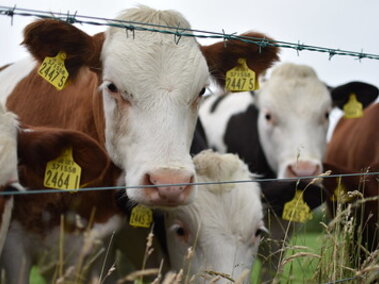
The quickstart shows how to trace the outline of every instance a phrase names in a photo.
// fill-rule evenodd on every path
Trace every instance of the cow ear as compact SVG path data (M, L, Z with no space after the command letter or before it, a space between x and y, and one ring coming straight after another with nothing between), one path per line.
M92 37L68 23L57 20L43 19L29 24L24 30L24 40L22 43L38 61L42 62L45 57L54 57L61 51L66 53L67 57L65 61L65 65L70 75L71 80L75 78L80 68L84 66L92 67L95 69L99 68L100 64L100 55L102 43L104 39L103 34L99 34Z
M227 71L237 66L238 58L245 58L249 68L253 70L258 75L260 74L270 67L279 59L278 56L279 51L278 47L271 46L261 47L255 44L245 42L238 40L226 40L207 46L201 46L201 49L207 61L210 72L220 86L224 87L225 83L225 76ZM263 39L272 40L263 34L254 32L247 32L240 36L251 37L259 39Z
M375 101L378 96L379 92L378 88L370 84L358 81L354 81L334 88L330 88L332 100L333 100L333 105L343 109L343 107L348 101L351 94L355 94L358 101L362 104L364 108L366 107L374 101Z
M82 168L81 184L87 184L92 183L103 176L110 166L110 160L105 152L95 140L88 136L79 132L59 129L39 128L27 131L21 130L18 139L18 150L19 164L33 173L42 181L44 176L47 163L61 155L62 151L72 146L73 159Z
M283 215L283 211L285 204L293 199L295 195L296 190L300 190L303 191L303 199L308 205L312 210L322 204L328 197L326 193L322 187L303 181L297 182L293 181L274 181L272 182L262 182L261 185L263 200L267 205L276 215L280 217Z

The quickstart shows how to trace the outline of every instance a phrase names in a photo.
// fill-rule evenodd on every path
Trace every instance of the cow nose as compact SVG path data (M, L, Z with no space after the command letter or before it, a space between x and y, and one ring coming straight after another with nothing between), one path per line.
M156 190L158 194L154 197L160 199L163 204L165 203L174 205L182 204L187 203L193 189L193 185L187 183L192 183L194 180L194 175L188 171L173 169L160 169L153 172L147 173L147 181L152 185L157 185ZM163 186L157 186L159 185L165 185Z
M287 177L296 177L311 176L315 176L321 174L321 165L318 163L310 161L297 161L287 166L286 173Z

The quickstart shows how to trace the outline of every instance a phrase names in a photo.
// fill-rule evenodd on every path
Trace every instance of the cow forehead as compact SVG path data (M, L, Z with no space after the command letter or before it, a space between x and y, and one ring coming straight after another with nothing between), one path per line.
M305 76L285 76L281 74L272 77L268 82L264 84L259 94L259 102L260 108L268 108L277 112L284 111L291 113L301 113L305 111L308 113L323 111L326 109L331 108L331 99L330 94L325 84L318 79L315 75Z
M104 79L120 80L119 85L134 94L139 92L141 88L145 89L149 87L157 89L161 88L166 91L176 91L199 92L209 81L209 71L204 57L202 54L198 44L194 38L186 37L182 37L179 42L175 41L174 35L169 35L156 32L140 31L130 32L127 37L125 30L117 28L110 28L106 33L104 45L102 52L103 72ZM171 26L175 27L179 25L184 28L190 28L189 24L179 13L172 11L156 11L145 7L138 9L131 9L118 17L122 20L143 21L155 24Z

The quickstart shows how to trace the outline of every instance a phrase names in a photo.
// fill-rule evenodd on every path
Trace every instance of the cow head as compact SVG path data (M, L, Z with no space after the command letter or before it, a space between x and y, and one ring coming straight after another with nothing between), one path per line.
M270 66L277 58L277 48L271 47L261 49L255 45L232 40L209 46L201 47L194 38L182 36L179 43L173 35L143 31L127 32L123 29L111 27L105 33L91 37L67 23L54 20L40 20L26 27L24 43L33 55L40 61L46 56L55 56L60 50L67 53L66 66L70 73L71 82L75 80L80 68L88 67L98 75L98 89L102 98L103 109L100 113L103 118L96 126L105 138L104 144L113 162L126 172L126 185L155 185L179 183L185 184L195 182L195 172L189 152L201 97L209 83L211 72L215 74L220 85L224 83L224 71L233 66L239 57L245 57L250 62L259 62L254 69L258 74ZM131 199L148 205L163 206L174 206L192 201L193 185L173 186L134 188L127 189L127 194ZM145 7L126 10L117 19L177 27L189 29L189 24L179 13L172 11L158 11ZM264 37L264 35L252 33L247 35ZM224 63L223 58L229 58Z
M266 230L263 224L263 212L260 197L260 187L255 183L243 183L241 184L211 184L203 185L192 204L168 212L165 220L167 239L167 244L171 263L178 272L183 267L188 271L184 273L196 274L199 280L204 269L227 274L235 279L239 278L244 270L250 270L258 249L262 232ZM194 157L197 175L200 182L247 180L252 177L246 165L234 154L219 154L209 151L204 151ZM192 246L192 254L188 251ZM183 263L187 256L188 261ZM245 283L250 283L248 278Z
M324 83L319 80L314 70L309 66L286 63L275 67L270 78L263 84L256 97L256 105L259 109L258 128L260 140L268 162L271 167L277 174L279 178L288 177L311 176L320 174L323 170L322 162L326 147L326 135L329 123L329 114L333 106L342 107L347 101L351 93L356 93L358 100L362 101L364 106L377 97L378 91L376 87L360 82L352 82L330 90Z

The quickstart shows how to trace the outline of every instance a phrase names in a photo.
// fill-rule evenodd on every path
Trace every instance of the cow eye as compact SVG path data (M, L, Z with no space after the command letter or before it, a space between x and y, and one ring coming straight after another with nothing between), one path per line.
M273 118L272 117L270 113L266 113L265 115L265 119L268 121L269 121Z
M175 230L176 235L182 237L186 236L185 235L185 231L183 227L178 226Z
M200 91L199 96L199 97L203 96L205 94L206 88L204 88Z
M325 115L325 119L329 119L329 112L326 112Z
M119 92L118 91L118 89L114 83L109 83L107 86L108 90L113 93Z

